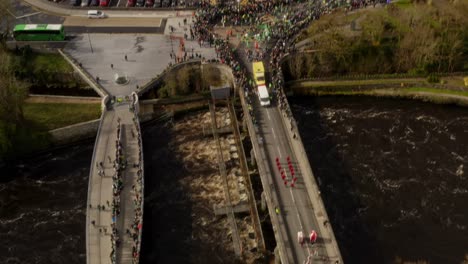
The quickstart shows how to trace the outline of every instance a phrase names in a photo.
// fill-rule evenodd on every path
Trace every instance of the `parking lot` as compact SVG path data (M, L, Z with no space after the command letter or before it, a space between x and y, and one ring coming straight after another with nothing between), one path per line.
M67 17L63 23L65 27L77 27L75 26L92 27L135 27L136 24L138 28L139 27L160 27L162 22L162 18L122 18L124 17L117 18L95 19L89 19L85 17Z
M38 11L29 5L24 3L23 1L10 0L11 8L7 10L11 17L12 22L10 26L12 28L16 24L60 24L64 21L63 17L55 16L46 14Z
M99 6L104 7L116 7L155 8L174 8L195 7L199 5L203 1L199 0L49 0L50 2L54 2L59 5L75 6L90 7L95 7Z

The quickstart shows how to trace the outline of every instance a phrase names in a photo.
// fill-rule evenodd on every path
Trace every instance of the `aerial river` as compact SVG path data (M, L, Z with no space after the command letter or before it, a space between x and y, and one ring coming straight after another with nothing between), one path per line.
M461 263L468 253L468 109L452 106L444 106L408 100L379 99L371 97L311 97L291 100L293 113L299 123L300 133L315 175L318 179L327 210L346 263L402 263L406 260L421 263Z
M311 97L291 100L294 114L298 121L313 170L321 185L322 194L346 263L401 263L405 261L424 260L431 263L460 263L468 252L468 109L410 101L357 97ZM89 169L94 143L89 142L39 155L31 159L10 164L10 169L3 169L0 178L0 263L85 263L85 209ZM142 262L149 263L155 259L165 259L153 255L151 248L160 247L163 242L144 241L166 236L153 231L162 227L174 233L154 211L158 204L155 200L160 183L148 179L145 197L145 231L143 241ZM171 156L166 150L152 151L162 147L167 149L168 134L158 123L143 128L145 157L150 159L145 165L145 172L157 175L160 170L171 170L174 174L183 173L184 168L175 161L156 167L151 164L155 160ZM178 253L167 243L167 254ZM180 211L182 218L188 216L186 212ZM176 234L182 238L188 234Z

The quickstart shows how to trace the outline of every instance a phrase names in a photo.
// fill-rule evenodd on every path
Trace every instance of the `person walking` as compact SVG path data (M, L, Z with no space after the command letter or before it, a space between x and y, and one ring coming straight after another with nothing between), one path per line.
M113 69L113 64L109 65L111 66L111 69Z
M124 57L126 62L127 60L128 62L128 59L126 53Z

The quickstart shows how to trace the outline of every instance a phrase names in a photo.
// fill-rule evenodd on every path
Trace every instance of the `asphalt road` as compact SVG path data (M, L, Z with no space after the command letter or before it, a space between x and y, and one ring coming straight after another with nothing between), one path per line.
M16 24L35 24L39 23L44 24L59 24L63 23L64 19L63 17L46 14L42 12L36 10L29 5L24 3L23 1L14 0L10 0L11 4L11 9L8 10L11 16L12 20L12 28Z
M278 109L274 106L266 108L257 105L256 115L259 126L259 130L263 136L263 145L266 151L266 156L265 164L271 173L271 181L278 197L278 206L281 214L280 221L282 225L280 228L286 238L283 242L288 250L289 258L291 263L304 263L311 255L313 263L318 263L322 256L326 256L326 251L320 245L320 241L313 245L306 243L302 246L298 243L297 235L299 231L302 231L306 240L311 230L318 230L318 224L315 218L310 200L306 190L302 176L297 165L297 161L291 147L284 127ZM292 175L288 167L287 157L289 156L294 169L295 175L298 179L294 187L291 187L292 179ZM276 158L279 158L280 164L286 175L287 185L285 185L276 163Z
M330 241L325 241L319 236L315 244L304 243L302 247L298 241L298 232L302 231L307 242L310 232L313 230L319 232L319 224L315 216L313 207L304 183L303 176L299 168L298 163L289 141L286 129L281 118L281 114L273 101L271 107L261 107L258 99L254 93L252 100L254 107L254 113L258 123L259 134L262 135L263 146L265 150L266 156L263 160L264 165L269 171L268 187L263 188L270 188L270 192L275 192L278 199L278 206L280 210L280 224L279 228L284 246L287 252L286 258L292 263L328 263L328 254L324 244ZM238 51L242 61L252 76L252 70L251 63L246 59L244 48L240 47ZM290 185L292 181L292 176L288 166L287 157L289 156L294 169L295 175L298 179L293 188ZM286 173L287 185L286 187L280 173L276 162L276 158L278 158L281 166Z

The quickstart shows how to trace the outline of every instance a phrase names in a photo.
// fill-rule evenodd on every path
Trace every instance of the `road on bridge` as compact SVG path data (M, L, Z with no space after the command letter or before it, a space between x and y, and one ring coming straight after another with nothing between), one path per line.
M289 263L343 263L338 248L330 225L325 222L326 216L322 203L321 198L317 196L312 205L311 194L313 190L308 190L304 181L305 177L313 177L310 170L302 171L305 165L309 166L308 162L303 161L304 157L296 157L292 143L290 132L286 130L291 128L290 124L285 125L282 111L277 108L274 101L270 107L261 107L256 94L250 92L250 98L253 105L254 113L257 125L260 146L264 151L257 152L258 163L262 162L266 171L266 180L263 184L264 189L272 194L272 204L268 204L275 207L274 213L278 207L279 230L281 241L287 256L281 256L282 261ZM238 56L253 77L251 63L247 60L243 48L238 48ZM308 237L312 230L318 232L318 238L315 243L308 243ZM294 171L294 176L298 178L293 187L291 187L293 176L289 167L288 157ZM305 243L301 244L298 241L298 232L303 232ZM277 164L277 159L286 177L284 181ZM301 142L293 142L296 144Z

